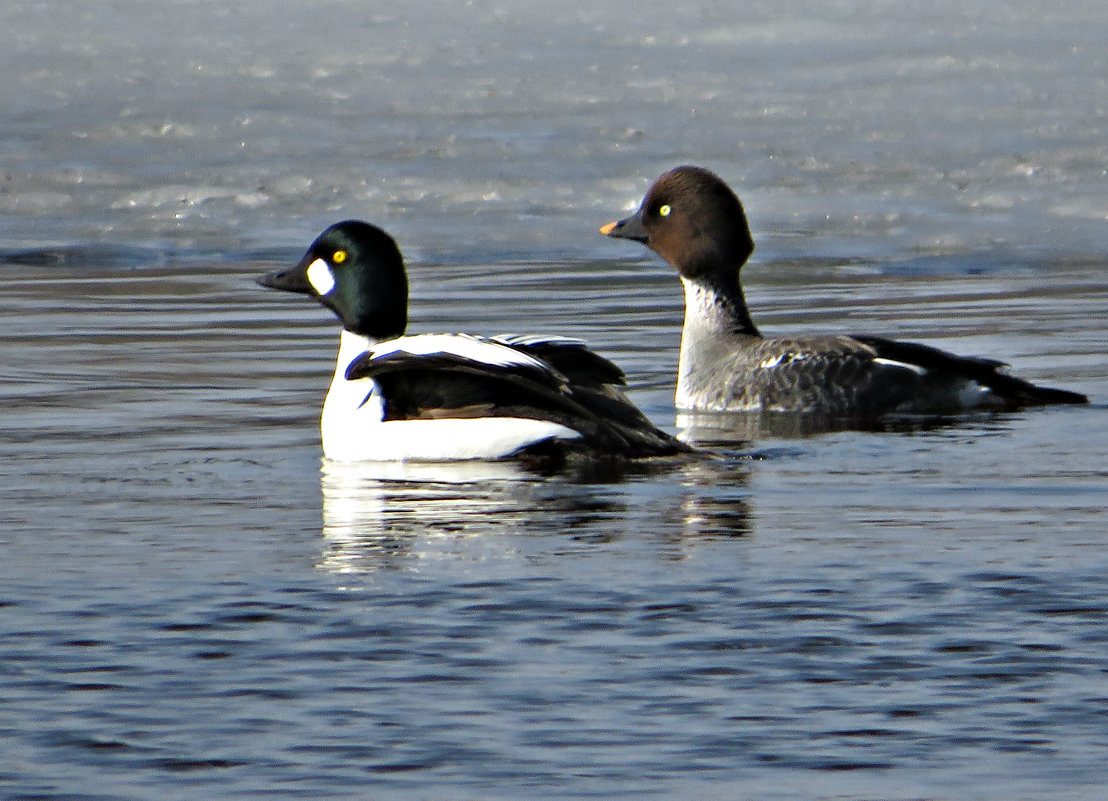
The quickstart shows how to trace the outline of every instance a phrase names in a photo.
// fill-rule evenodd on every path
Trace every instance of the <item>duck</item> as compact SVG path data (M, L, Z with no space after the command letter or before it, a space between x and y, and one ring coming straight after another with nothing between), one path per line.
M324 457L336 462L444 462L519 459L545 463L579 457L627 459L672 456L692 449L656 427L625 395L626 377L620 368L573 337L531 335L407 334L408 284L403 258L396 241L381 228L360 220L348 220L332 225L317 237L296 266L263 275L256 280L264 287L309 295L334 313L342 324L335 368L319 420Z
M1088 403L1087 396L1072 391L1039 386L1005 372L1006 363L988 358L957 355L931 346L870 335L840 335L764 336L750 316L740 280L740 271L753 252L754 243L742 203L729 186L709 169L688 165L666 171L651 186L635 214L599 228L608 237L633 240L646 245L677 271L684 288L685 304L674 405L685 412L780 412L819 415L828 419L874 420L893 415L953 415L975 410L1009 410L1034 405Z

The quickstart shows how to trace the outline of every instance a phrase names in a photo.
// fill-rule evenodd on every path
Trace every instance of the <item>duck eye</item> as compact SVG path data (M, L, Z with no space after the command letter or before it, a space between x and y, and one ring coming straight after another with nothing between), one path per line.
M658 210L659 217L665 217L669 216L672 210L671 206L667 204L661 206Z
M331 260L336 265L344 263L347 258L347 252L344 250L338 250L333 253Z

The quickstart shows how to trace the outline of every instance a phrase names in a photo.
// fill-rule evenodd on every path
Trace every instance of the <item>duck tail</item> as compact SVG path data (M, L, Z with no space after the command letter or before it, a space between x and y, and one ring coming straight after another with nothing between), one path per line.
M1026 406L1064 404L1086 404L1090 401L1086 395L1068 390L1041 386L998 370L987 376L974 376L1000 397L1018 406Z

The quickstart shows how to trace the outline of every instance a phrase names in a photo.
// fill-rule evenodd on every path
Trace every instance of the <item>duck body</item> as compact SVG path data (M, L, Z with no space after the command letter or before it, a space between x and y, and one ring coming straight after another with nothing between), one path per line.
M715 175L699 167L679 167L659 177L634 216L601 227L602 234L643 242L678 270L685 290L685 312L675 402L681 410L725 412L783 412L821 415L833 418L871 419L887 415L942 415L977 409L1005 409L1053 403L1087 403L1087 398L1079 393L1038 386L1003 372L1005 363L986 358L962 357L930 346L867 335L763 336L751 319L738 276L754 247L742 205L732 191Z
M406 337L375 343L344 330L341 335L336 369L325 399L320 421L322 447L327 458L337 461L421 461L495 460L515 456L541 445L579 440L582 434L552 420L514 416L486 401L492 393L479 393L481 387L496 386L496 370L473 354L465 359L455 353L479 342L456 335L430 335ZM464 363L470 371L468 377L457 382L437 363L454 358L459 370ZM399 378L401 371L409 376L407 382ZM495 346L489 346L490 353L495 356Z
M575 456L627 458L672 455L689 448L655 427L623 394L623 371L576 340L562 337L519 336L479 337L462 334L403 335L407 318L407 285L401 257L394 241L382 230L361 221L345 221L325 230L295 268L260 277L262 286L309 294L334 311L343 323L335 369L319 422L324 456L335 461L440 461L518 459L559 460Z

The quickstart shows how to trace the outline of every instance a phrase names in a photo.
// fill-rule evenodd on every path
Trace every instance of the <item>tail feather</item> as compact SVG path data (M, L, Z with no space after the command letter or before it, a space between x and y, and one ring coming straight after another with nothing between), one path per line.
M1062 404L1086 404L1090 401L1085 395L1067 390L1040 386L1002 371L1007 365L1002 362L986 358L959 356L927 345L891 340L885 338L862 335L853 337L874 349L879 356L918 365L927 369L963 376L991 389L996 395L1015 406Z
M1086 395L1068 390L1036 385L1028 381L999 372L995 372L980 382L999 395L1019 405L1086 404L1090 401Z

